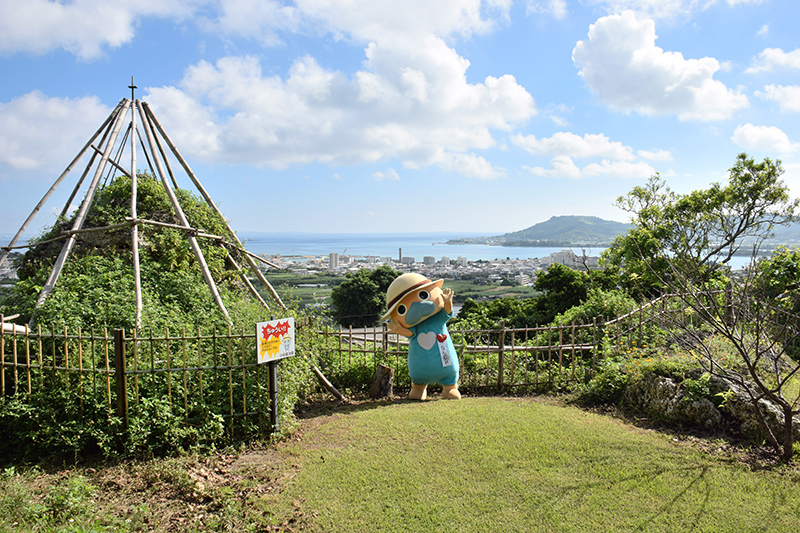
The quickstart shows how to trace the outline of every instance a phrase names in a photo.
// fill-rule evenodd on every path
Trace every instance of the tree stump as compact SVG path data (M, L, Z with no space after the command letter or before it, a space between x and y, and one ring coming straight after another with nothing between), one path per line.
M386 397L392 397L393 393L393 386L394 370L391 368L381 364L377 365L375 372L374 380L369 393L371 398L376 399Z

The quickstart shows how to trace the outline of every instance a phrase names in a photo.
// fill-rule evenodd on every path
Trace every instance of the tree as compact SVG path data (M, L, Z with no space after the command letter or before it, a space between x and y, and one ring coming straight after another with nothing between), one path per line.
M385 294L392 281L401 274L386 265L371 271L363 268L354 273L347 274L347 279L331 291L332 308L334 319L344 327L364 327L377 325L380 316L385 307Z
M748 399L766 438L783 460L793 458L793 417L800 412L800 396L797 385L800 378L800 365L789 357L791 348L800 335L800 316L794 313L795 302L783 296L788 288L797 286L795 258L785 254L759 268L750 268L741 277L731 276L720 268L745 246L752 246L753 256L771 234L774 226L794 220L799 201L790 199L788 189L779 178L783 171L780 163L765 159L761 164L741 153L732 167L728 186L713 184L710 188L683 195L673 194L656 175L644 189L637 187L620 203L634 215L635 230L616 243L628 265L647 275L648 281L677 297L688 312L663 314L660 319L668 330L675 332L675 341L692 341L695 350L701 354L705 371L725 382ZM716 334L723 337L733 349L737 364L727 364L712 340ZM642 246L641 235L647 235L646 246ZM774 418L772 406L781 414Z
M589 276L584 272L575 270L560 264L552 264L547 271L539 275L534 287L543 294L532 298L520 299L508 297L478 303L468 298L463 305L454 324L464 328L497 328L502 320L505 327L526 328L552 322L556 316L575 306L579 305L587 299Z
M682 261L681 270L699 282L709 281L744 246L757 246L770 236L775 225L782 225L794 221L798 200L790 200L788 189L779 178L783 173L782 162L765 159L760 163L741 153L729 173L728 185L713 183L709 188L681 195L670 190L657 173L642 187L635 187L624 197L617 198L617 206L632 214L633 228L625 235L617 238L603 255L603 265L619 273L621 286L643 295L653 296L662 290L661 280L670 276L669 266Z
M586 300L588 276L585 272L580 271L555 263L550 266L546 272L538 276L534 285L535 289L544 293L537 298L536 305L537 322L540 324L549 323L558 315L575 306L579 305Z

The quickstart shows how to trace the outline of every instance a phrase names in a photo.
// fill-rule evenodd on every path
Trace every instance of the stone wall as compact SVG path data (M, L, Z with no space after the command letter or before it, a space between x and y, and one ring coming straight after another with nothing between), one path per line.
M744 389L729 380L713 376L708 379L709 397L694 397L682 383L670 378L647 372L641 379L630 382L624 395L625 405L652 418L669 423L686 423L710 429L722 427L726 419L734 419L740 426L742 433L752 438L760 439L764 434L757 417L755 407ZM777 406L766 400L760 400L761 409L773 431L778 435L782 434L783 413ZM795 441L800 441L800 417L794 417L793 431ZM724 393L726 397L725 401L711 401L719 393ZM698 379L702 372L698 372L690 378Z

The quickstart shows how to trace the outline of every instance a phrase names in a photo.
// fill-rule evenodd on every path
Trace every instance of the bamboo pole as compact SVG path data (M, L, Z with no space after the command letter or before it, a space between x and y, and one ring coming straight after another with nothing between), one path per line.
M159 152L166 168L168 174L174 187L177 188L179 187L176 179L173 172L166 153L163 148L161 143L157 135L154 135L154 139ZM149 122L149 126L152 130L152 122ZM154 152L153 157L155 158L157 157ZM147 117L142 118L146 119Z
M143 126L151 151L154 155L154 161L156 165L158 173L165 190L182 225L186 228L190 228L189 224L174 192L167 183L165 175L159 159L155 157L154 132L150 129L148 121L143 120ZM202 252L196 238L189 233L188 237L190 245L199 264L206 282L218 307L224 315L226 319L230 322L230 316L220 296ZM141 101L137 99L136 104L140 112L140 115L144 116L143 105Z
M141 275L139 251L139 245L138 224L134 224L131 230L133 271L134 275L135 305L135 329L141 328L142 309L143 305L142 300ZM138 180L136 164L136 139L137 135L136 120L136 110L134 107L131 114L131 168L130 172L131 184L131 218L136 221L138 217L137 210L138 186ZM130 90L131 88L131 101L135 101L134 94L136 88L132 75Z
M12 239L7 247L2 248L3 252L0 258L0 266L1 268L10 253L10 248L14 246L21 236L49 198L69 173L77 162L80 160L96 138L108 125L119 111L125 100L121 101L74 159L70 163L49 189L33 210Z
M256 259L269 266L277 269L281 267L245 249L241 249L241 251L250 257ZM225 240L225 244L235 247L234 243L229 243Z
M109 139L101 161L99 162L97 170L73 224L73 230L81 229L93 200L99 181L119 132L121 126L122 120L127 112L129 106L129 102L125 101L121 112L117 114L112 133ZM68 239L63 247L59 256L37 300L36 307L41 305L53 289L68 257L74 246L76 239L74 233Z
M126 216L127 224L146 224L161 227L177 229L190 233L198 237L207 238L224 242L224 238L221 236L206 233L196 228L183 226L178 224L172 224L146 219L133 219ZM119 225L125 225L124 223Z
M103 183L103 187L107 186L108 181L113 174L114 168L123 169L120 162L123 154L124 148L127 143L128 136L131 130L131 126L129 124L117 149L116 155L108 161L109 166ZM124 168L122 171L127 175L128 171Z
M127 221L123 223L114 224L112 225L99 227L85 228L74 230L70 230L62 231L62 235L67 236L78 234L112 230L128 227L134 225L139 221ZM59 240L57 239L51 239L54 240Z
M229 251L228 250L227 258L231 263L252 295L267 309L269 309L269 307L244 273Z
M87 176L92 168L93 168L98 156L103 154L96 151L93 151L89 159L89 161L69 197L65 203L59 216L59 219L64 219L66 216L73 201L78 194ZM105 129L98 145L103 146L107 141L109 135L114 128L110 125Z
M120 164L111 158L108 163L122 173L125 177L131 177L129 171ZM102 155L102 151L98 148L93 145L91 147L97 155Z
M142 102L142 107L146 111L148 116L161 134L175 156L181 164L188 175L208 204L217 214L225 224L230 234L238 247L243 249L244 247L236 234L232 229L223 215L211 198L178 150L146 102ZM264 285L282 309L286 309L286 307L277 293L269 282L260 271L257 266L249 255L247 255L248 264L260 282Z

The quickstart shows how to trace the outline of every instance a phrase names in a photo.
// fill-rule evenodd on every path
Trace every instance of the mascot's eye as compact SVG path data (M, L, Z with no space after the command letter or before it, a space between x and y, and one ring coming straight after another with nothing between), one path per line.
M428 299L430 295L428 291L424 290L423 290L418 293L419 300L426 300Z
M403 316L405 315L407 310L405 305L402 305L402 304L397 307L397 311L398 315Z

